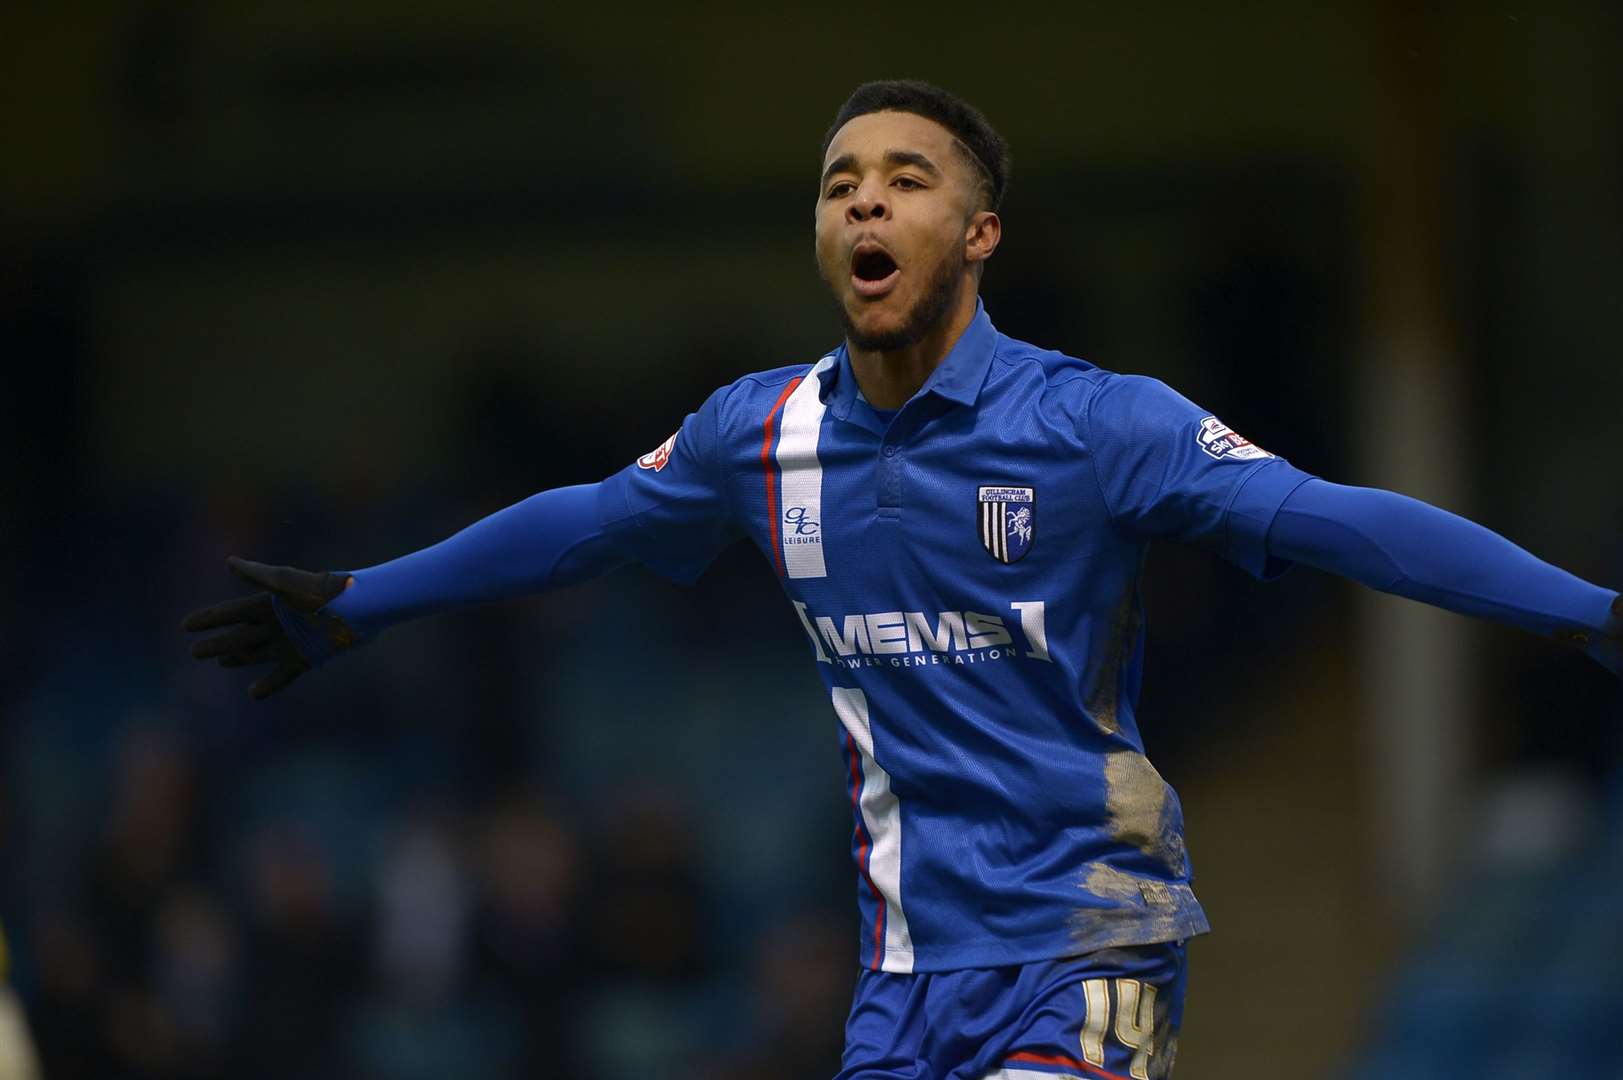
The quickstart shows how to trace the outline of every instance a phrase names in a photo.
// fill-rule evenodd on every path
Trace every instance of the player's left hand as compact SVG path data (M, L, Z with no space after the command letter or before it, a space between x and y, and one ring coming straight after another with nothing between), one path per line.
M1611 609L1611 618L1603 633L1595 636L1586 647L1588 654L1616 675L1623 677L1623 593L1614 600Z
M261 700L283 689L305 671L356 642L353 633L340 617L320 610L348 586L349 576L341 573L313 572L285 566L271 566L234 557L227 558L227 565L241 580L266 590L195 611L187 616L181 626L189 632L220 630L225 631L193 643L190 654L197 659L217 658L222 668L275 663L274 670L252 683L249 696Z

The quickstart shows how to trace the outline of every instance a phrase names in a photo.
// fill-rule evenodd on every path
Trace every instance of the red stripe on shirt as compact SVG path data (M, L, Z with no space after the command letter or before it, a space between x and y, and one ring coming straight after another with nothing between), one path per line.
M769 518L769 530L772 546L774 566L780 577L784 572L780 536L780 516L778 512L776 487L775 482L776 476L771 458L775 421L778 413L790 395L802 381L802 377L796 377L787 384L763 421L763 442L761 458L765 482L767 510Z
M1125 1080L1127 1079L1088 1063L1074 1059L1064 1055L1042 1055L1032 1052L1020 1052L1006 1058L1003 1065L1028 1064L1038 1064L1058 1066L1077 1070L1107 1080Z
M846 746L850 755L852 779L852 802L861 843L857 853L858 870L868 885L876 903L875 930L875 953L871 966L873 970L880 970L882 961L886 907L883 896L873 881L868 866L868 858L871 847L860 806L861 777L859 752L851 735L846 732Z

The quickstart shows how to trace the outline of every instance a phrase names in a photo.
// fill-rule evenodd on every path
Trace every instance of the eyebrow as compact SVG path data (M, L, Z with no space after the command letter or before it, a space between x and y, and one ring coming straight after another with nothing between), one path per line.
M925 155L916 151L896 149L887 150L882 160L887 166L895 167L912 165L936 177L942 176L941 170ZM831 177L840 172L854 171L858 160L852 152L841 155L831 162L823 174L822 181L825 186Z

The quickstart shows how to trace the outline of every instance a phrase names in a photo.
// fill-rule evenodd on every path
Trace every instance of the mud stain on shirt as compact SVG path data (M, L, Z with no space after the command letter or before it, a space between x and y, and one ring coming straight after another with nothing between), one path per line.
M1112 835L1120 842L1135 847L1164 865L1171 876L1182 877L1186 872L1186 851L1171 790L1146 757L1135 751L1125 750L1108 754L1105 761L1106 809Z
M1120 731L1119 704L1122 691L1122 677L1132 650L1136 647L1141 619L1138 597L1138 583L1136 577L1128 581L1114 610L1103 646L1096 651L1084 702L1084 709L1105 734L1114 734Z

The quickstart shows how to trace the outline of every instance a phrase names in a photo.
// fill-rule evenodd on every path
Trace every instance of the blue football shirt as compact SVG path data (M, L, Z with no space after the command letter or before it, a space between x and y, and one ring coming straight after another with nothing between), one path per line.
M888 972L926 972L1033 962L1115 946L1179 940L1209 929L1192 889L1178 798L1145 757L1135 717L1144 654L1139 579L1147 542L1162 537L1204 544L1260 578L1285 569L1266 554L1266 534L1278 506L1308 475L1249 442L1157 380L1121 375L999 334L983 309L917 394L885 421L861 397L844 346L814 363L748 375L714 393L669 441L604 482L598 493L602 525L643 562L679 582L695 579L724 545L744 535L765 553L792 604L831 700L851 800L863 965Z

